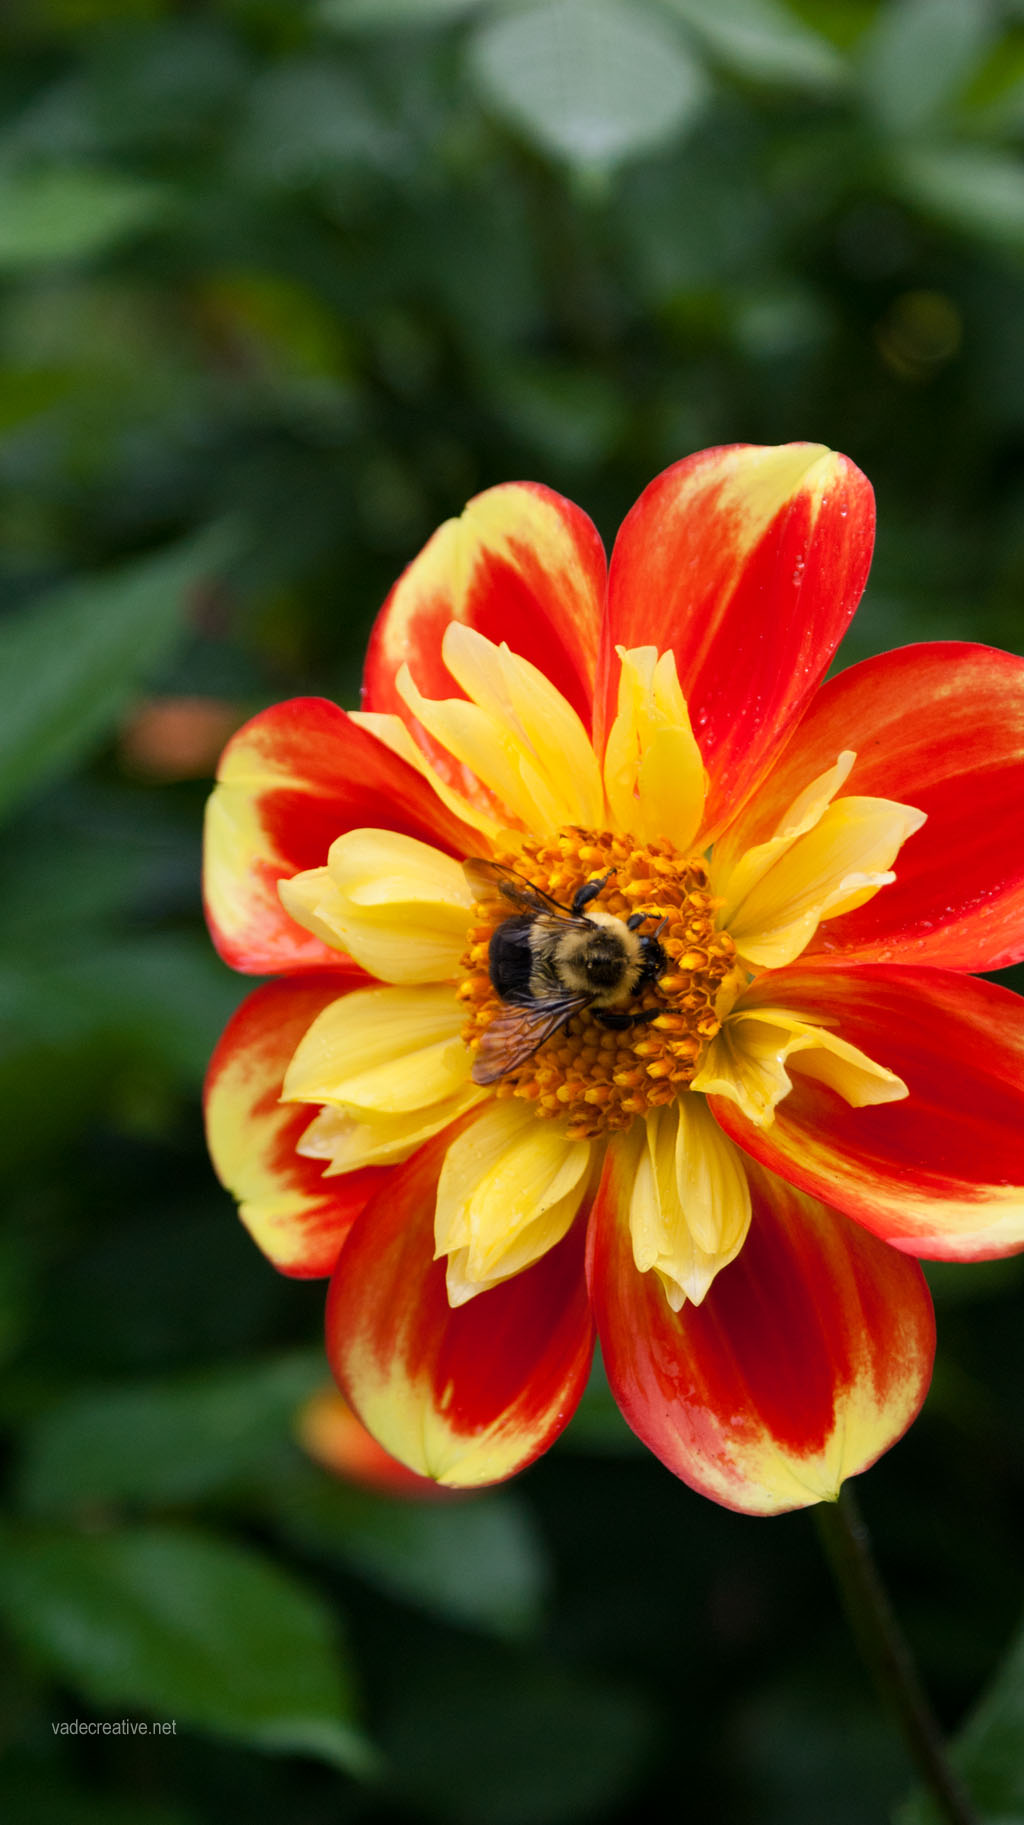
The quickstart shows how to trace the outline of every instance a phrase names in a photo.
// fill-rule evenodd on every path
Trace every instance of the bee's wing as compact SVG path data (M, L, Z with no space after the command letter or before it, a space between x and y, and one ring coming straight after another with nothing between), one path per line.
M463 863L464 872L474 896L480 901L495 903L504 910L511 906L522 912L554 916L563 921L573 916L542 890L534 886L518 873L499 864L480 858L470 858Z
M591 997L558 995L517 1003L505 1003L482 1035L472 1071L473 1082L481 1086L492 1084L522 1064L575 1012L589 1004Z

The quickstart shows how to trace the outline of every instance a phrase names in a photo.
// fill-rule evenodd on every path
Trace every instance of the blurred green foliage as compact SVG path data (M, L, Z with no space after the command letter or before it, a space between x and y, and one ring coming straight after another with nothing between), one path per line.
M389 583L438 521L487 484L531 475L580 500L608 538L638 491L668 461L711 442L821 439L850 452L877 484L881 535L870 591L843 660L910 639L954 636L1024 647L1024 5L1004 0L8 0L0 27L0 793L0 1101L6 1178L0 1300L9 1508L0 1536L0 1616L10 1641L2 1681L0 1814L14 1825L205 1825L223 1819L547 1825L687 1812L731 1825L857 1825L892 1814L911 1777L847 1647L806 1515L757 1524L701 1503L634 1445L597 1380L566 1441L514 1489L423 1507L337 1484L290 1442L295 1407L319 1383L320 1288L277 1280L246 1239L204 1161L197 1102L206 1056L243 988L210 955L198 903L198 822L217 735L267 701L310 690L355 702L364 637ZM955 1729L987 1686L962 1751L986 1821L1024 1820L1021 1512L1024 1499L1022 1271L1014 1262L936 1272L940 1363L925 1417L862 1487L884 1566L946 1724ZM169 1736L61 1735L57 1723L174 1718Z

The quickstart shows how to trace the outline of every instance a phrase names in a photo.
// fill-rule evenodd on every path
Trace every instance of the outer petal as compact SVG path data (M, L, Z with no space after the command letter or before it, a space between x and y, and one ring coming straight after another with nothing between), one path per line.
M753 1167L751 1174L753 1218L741 1255L718 1275L703 1304L672 1313L655 1275L634 1272L623 1209L628 1187L619 1183L614 1149L592 1217L589 1256L591 1289L609 1384L629 1424L666 1465L693 1488L730 1508L762 1515L834 1499L844 1478L868 1467L912 1423L927 1391L934 1350L934 1324L929 1293L918 1267L833 1211Z
M368 1432L336 1389L329 1385L319 1390L306 1401L296 1417L295 1431L299 1441L312 1458L336 1475L350 1482L385 1495L414 1500L440 1501L457 1499L437 1484L410 1471L387 1453Z
M531 1462L554 1441L574 1412L588 1374L593 1338L582 1264L582 1229L579 1225L538 1263L454 1311L446 1300L444 1263L432 1261L436 1187L447 1144L442 1137L395 1171L384 1194L370 1204L351 1234L332 1281L327 1310L327 1352L343 1393L384 1448L414 1471L456 1488L501 1481Z
M936 1258L988 1258L1024 1249L1024 999L988 982L937 970L870 966L846 974L804 963L763 977L744 995L745 1010L761 1000L830 1021L841 1037L902 1078L909 1092L905 1100L855 1109L802 1068L805 1054L789 1057L795 1088L778 1107L770 1127L755 1127L730 1100L712 1096L712 1110L727 1134L770 1169L810 1193L823 1197L906 1253Z
M364 676L363 708L409 716L394 686L401 664L409 664L419 690L428 698L444 699L454 695L453 680L441 658L442 633L451 620L462 622L535 664L569 701L589 728L605 573L604 549L591 520L568 500L538 483L509 483L486 491L469 502L461 517L441 526L389 594L371 636Z
M329 1275L354 1218L389 1175L384 1168L368 1168L341 1179L323 1179L323 1162L300 1158L295 1149L311 1118L308 1106L283 1106L279 1100L286 1067L301 1038L323 1007L343 993L347 982L363 982L361 973L352 969L265 985L249 996L231 1019L211 1059L205 1086L205 1112L208 1146L218 1178L239 1201L241 1217L254 1239L281 1272L306 1277Z
M927 824L907 841L895 864L896 880L866 905L827 924L810 947L826 956L926 964L979 971L1000 967L1024 957L1024 759L1024 659L991 648L949 642L907 647L864 662L830 679L817 696L791 742L740 821L743 842L757 842L796 791L848 746L858 754L843 791L903 800L927 813Z
M707 817L714 827L750 793L823 675L861 596L871 556L874 519L871 485L847 459L810 443L772 449L738 446L710 450L672 466L648 487L624 522L614 549L609 576L609 609L602 642L597 693L602 732L612 724L618 678L614 648L650 644L675 653L680 683L712 782Z
M343 964L338 951L296 923L280 904L277 881L326 863L331 843L352 826L385 826L460 856L476 852L480 838L445 809L412 767L355 724L337 706L323 699L307 698L279 704L257 715L232 738L222 756L216 787L208 803L205 835L204 888L209 926L221 955L234 967L254 973L277 973Z

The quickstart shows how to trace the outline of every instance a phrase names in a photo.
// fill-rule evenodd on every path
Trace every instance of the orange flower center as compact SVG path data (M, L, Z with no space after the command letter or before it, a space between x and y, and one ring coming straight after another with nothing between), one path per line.
M716 928L717 903L710 891L703 858L683 855L666 839L643 844L631 836L567 826L547 842L525 837L520 847L494 857L568 910L576 893L590 879L612 873L592 907L626 921L636 912L648 915L641 931L657 938L669 966L655 982L647 982L615 1011L644 1019L615 1031L589 1006L578 1010L524 1062L497 1081L495 1094L531 1101L538 1117L564 1116L568 1137L581 1140L630 1126L635 1118L670 1102L694 1078L707 1044L721 1030L716 1005L723 982L735 968L735 948L729 934ZM492 905L477 904L461 964L464 974L456 994L468 1005L463 1040L473 1048L504 1006L491 978L490 942L502 919Z

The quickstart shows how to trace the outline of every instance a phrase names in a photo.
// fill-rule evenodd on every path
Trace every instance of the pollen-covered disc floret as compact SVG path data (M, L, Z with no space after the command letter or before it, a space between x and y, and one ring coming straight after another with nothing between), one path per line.
M650 917L645 933L662 926L658 941L668 961L668 971L629 1002L626 1011L645 1014L645 1020L623 1030L610 1030L588 1008L573 1014L563 1027L496 1085L496 1095L532 1101L538 1117L565 1117L568 1137L582 1139L629 1127L635 1118L670 1102L695 1076L706 1048L721 1028L719 1005L723 985L735 968L735 949L729 934L716 928L716 907L703 858L683 855L666 839L639 844L633 837L568 825L547 842L525 837L520 848L501 852L494 858L568 909L577 890L589 879L612 873L597 902L602 910L625 920L641 911ZM501 920L500 910L481 903L476 906L462 963L465 973L456 992L469 1009L463 1038L472 1048L503 1007L491 981L488 957L490 941Z

